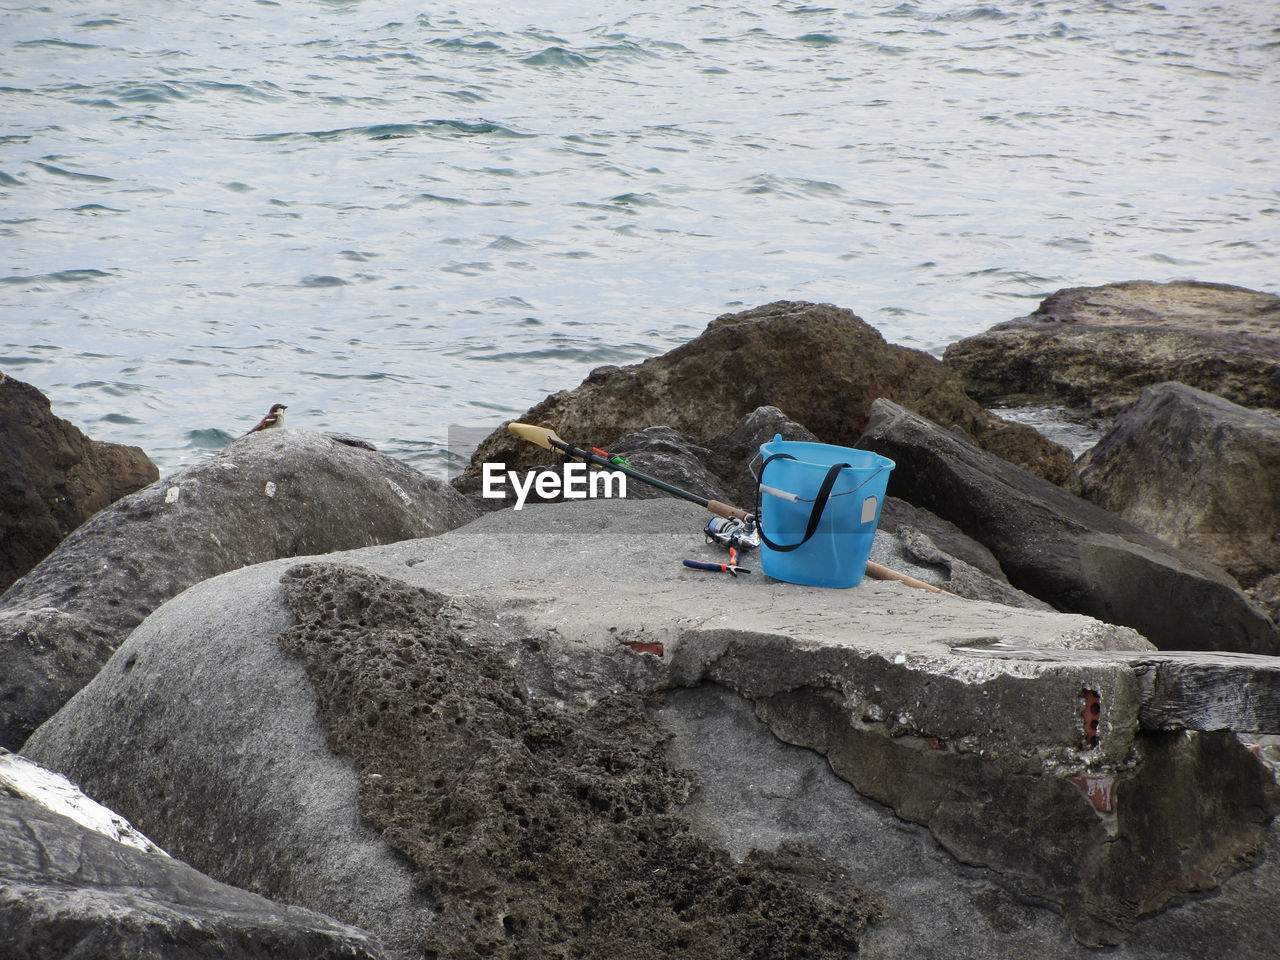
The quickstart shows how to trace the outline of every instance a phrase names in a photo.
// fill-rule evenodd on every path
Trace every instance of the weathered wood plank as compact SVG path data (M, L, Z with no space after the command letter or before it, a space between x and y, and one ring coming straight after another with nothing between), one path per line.
M1143 729L1229 730L1242 733L1280 734L1280 658L1227 652L1169 651L1106 651L1067 649L1021 648L999 644L954 647L952 652L959 655L1045 662L1113 662L1134 671L1142 695L1138 721Z
M1230 662L1200 662L1178 659L1138 663L1134 664L1142 696L1139 718L1140 725L1147 729L1228 730L1251 733L1280 733L1280 658L1261 658L1273 661L1268 666Z

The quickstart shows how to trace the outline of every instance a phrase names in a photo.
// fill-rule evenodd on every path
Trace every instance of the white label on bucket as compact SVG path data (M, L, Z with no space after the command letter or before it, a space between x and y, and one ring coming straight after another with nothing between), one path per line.
M861 523L864 524L869 523L875 520L877 507L877 499L874 495L865 499L862 506Z

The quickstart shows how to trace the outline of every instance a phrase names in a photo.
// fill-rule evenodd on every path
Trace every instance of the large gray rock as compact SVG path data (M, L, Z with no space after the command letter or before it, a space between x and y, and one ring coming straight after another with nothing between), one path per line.
M358 771L350 759L331 753L316 715L316 695L301 665L274 640L294 623L274 577L268 589L244 588L243 578L263 565L201 583L160 609L129 637L96 678L31 738L23 755L74 780L89 796L122 814L170 853L220 881L282 902L302 905L374 932L394 949L403 950L415 941L417 913L431 910L406 867L357 814Z
M1002 574L994 576L940 548L926 532L910 524L899 524L891 532L887 530L877 534L869 559L893 570L934 585L960 597L1033 609L1052 610L1052 606L1012 586Z
M889 492L949 520L991 549L1013 585L1057 607L1133 627L1162 649L1225 650L1272 655L1280 654L1280 634L1273 623L1244 597L1236 583L1218 567L1175 548L1122 519L985 452L963 438L882 399L874 405L870 424L859 445L895 460Z
M324 907L340 919L371 929L404 956L536 956L569 942L577 956L611 958L622 942L634 958L661 958L674 942L710 960L783 955L806 940L819 956L848 956L873 909L854 888L837 889L814 851L803 866L772 863L763 852L736 866L723 852L689 835L672 811L689 787L687 776L666 766L662 733L645 719L638 700L621 689L638 664L585 650L558 650L553 633L531 632L508 614L457 602L347 565L274 563L243 570L199 585L159 610L129 638L98 678L29 741L25 752L77 773L87 791L116 803L171 850L222 879L291 902ZM477 575L474 541L449 559Z
M635 366L597 368L577 388L553 394L521 416L520 421L553 426L565 440L580 445L599 444L659 423L703 443L734 428L743 417L762 406L773 406L829 444L853 445L865 424L871 401L883 395L948 425L957 424L987 449L1060 483L1070 478L1071 454L1028 427L999 420L966 395L958 380L937 359L924 352L886 343L879 333L851 311L826 304L783 301L715 318L698 338ZM541 450L511 436L501 426L480 444L467 471L475 475L483 462L507 462L511 468L537 466Z
M1247 587L1280 570L1280 416L1247 408L1184 384L1164 383L1144 390L1138 402L1118 415L1110 432L1076 464L1084 497L1172 544L1212 560Z
M1272 825L1265 840L1264 867L1227 878L1217 893L1138 919L1124 945L1100 952L1073 939L1057 913L1019 895L1018 887L998 872L957 859L935 841L928 829L898 818L890 808L849 789L850 765L839 765L840 775L821 753L789 744L756 715L752 702L719 685L706 684L669 693L657 714L673 733L672 756L680 764L700 771L700 782L684 811L697 827L729 847L735 856L789 842L817 845L845 868L852 882L884 894L887 917L871 926L860 942L860 960L1025 960L1031 956L1063 960L1237 960L1271 960L1279 930L1273 914L1280 850L1280 832ZM1022 827L1027 831L1061 835L1067 805L1027 813ZM902 763L884 779L928 778L906 754L885 760ZM1080 867L1087 856L1081 847L1062 846L1054 854L1065 865ZM1150 820L1155 829L1167 823L1168 810ZM971 801L959 807L975 817L981 815ZM1184 793L1178 798L1194 809L1198 802Z
M1211 922L1231 919L1230 943L1249 959L1266 957L1277 880L1271 794L1257 759L1227 735L1141 729L1141 687L1132 659L1157 655L1134 631L1071 615L968 601L870 580L849 591L799 587L754 574L739 579L684 569L680 557L716 555L701 543L702 510L677 500L576 502L496 512L445 536L305 560L277 560L208 580L167 603L134 632L96 679L30 739L24 753L75 777L158 840L212 875L337 914L408 951L426 945L448 955L572 952L587 957L667 957L676 946L700 957L781 956L807 952L844 959L857 941L880 958L948 955L1018 960L1030 953L1074 958L1089 955L1071 940L1127 944L1109 954L1118 959L1210 957L1223 936ZM1083 659L1005 661L952 650L1007 636L1045 654L1080 651ZM1093 742L1081 715L1086 692L1101 704ZM751 718L754 712L782 739L810 749L784 749ZM650 715L676 736L669 749Z
M378 452L323 435L275 429L248 435L221 453L120 500L75 531L49 557L0 596L0 655L7 667L0 679L0 746L15 747L94 675L125 636L161 603L195 583L226 571L278 557L311 554L435 535L473 519L476 511L450 487Z
M279 904L213 880L178 860L125 846L35 802L0 790L0 956L30 960L82 957L98 960L236 960L269 957L281 960L378 960L387 954L368 934L309 910Z
M1045 299L1034 312L948 346L943 363L960 374L969 393L985 402L1054 402L1108 416L1135 402L1143 387L1166 381L1182 382L1250 407L1280 407L1280 296L1229 285L1187 281L1161 283L1131 281L1092 287L1064 289Z
M91 440L74 425L52 414L50 402L36 387L0 373L0 593L50 553L64 537L99 510L158 479L158 469L140 448Z
M904 527L924 533L937 548L975 568L990 577L1008 583L1007 578L994 554L982 544L970 537L954 524L896 497L888 496L883 503L878 531L895 532Z
M759 447L780 435L784 441L819 442L818 438L803 425L794 421L775 406L762 406L747 414L731 430L708 439L705 446L709 451L707 466L724 483L729 499L725 501L752 511L756 495L756 484L753 466L759 468Z

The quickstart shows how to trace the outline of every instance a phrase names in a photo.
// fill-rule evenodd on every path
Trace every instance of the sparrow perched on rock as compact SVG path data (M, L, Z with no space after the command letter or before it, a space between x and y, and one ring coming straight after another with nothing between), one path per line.
M270 409L267 415L255 426L244 435L247 436L252 433L274 428L282 427L284 423L284 412L287 408L285 404L276 403Z

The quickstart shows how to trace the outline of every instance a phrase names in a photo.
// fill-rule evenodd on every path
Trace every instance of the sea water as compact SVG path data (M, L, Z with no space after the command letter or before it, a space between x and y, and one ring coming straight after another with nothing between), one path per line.
M696 336L715 315L785 298L848 306L893 342L940 353L948 343L1029 311L1054 289L1132 279L1201 279L1276 291L1280 232L1280 37L1274 2L905 2L825 3L545 2L528 11L510 3L169 1L4 3L0 4L0 256L0 371L39 386L60 414L96 438L141 445L166 472L220 449L279 401L289 404L289 426L359 435L428 472L443 475L449 425L494 425L603 364L634 363Z

